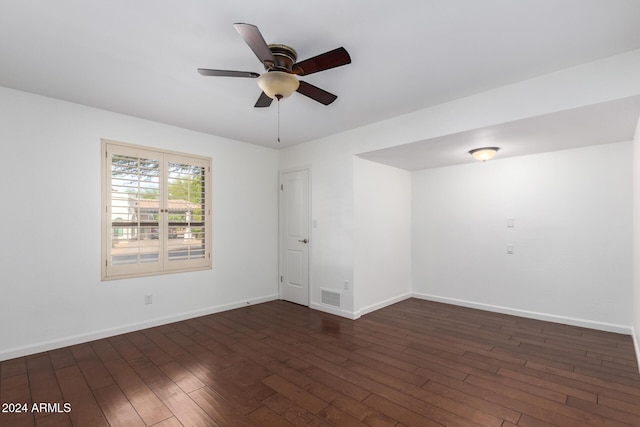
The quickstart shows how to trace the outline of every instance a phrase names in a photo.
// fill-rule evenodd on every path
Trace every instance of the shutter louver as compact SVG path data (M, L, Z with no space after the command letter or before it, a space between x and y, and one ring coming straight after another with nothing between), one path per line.
M160 262L159 215L159 195L160 185L159 168L160 164L158 160L112 154L111 159L111 218L112 236L111 265L120 265L154 263Z
M169 162L168 189L168 258L170 262L185 260L204 259L206 255L205 248L206 239L205 204L205 168L201 166Z

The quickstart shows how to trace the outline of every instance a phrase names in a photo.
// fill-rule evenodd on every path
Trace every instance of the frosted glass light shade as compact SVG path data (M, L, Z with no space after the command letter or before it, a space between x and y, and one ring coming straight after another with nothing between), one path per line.
M299 82L295 75L280 71L271 71L264 73L258 77L257 82L258 85L266 95L273 99L285 98L289 96L299 88Z
M489 160L494 157L496 153L499 149L499 147L482 147L484 148L479 148L468 151L476 160L483 161Z

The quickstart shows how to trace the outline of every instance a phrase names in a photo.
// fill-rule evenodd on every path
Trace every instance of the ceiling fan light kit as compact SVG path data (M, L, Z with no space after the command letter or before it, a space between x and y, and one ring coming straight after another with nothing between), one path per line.
M483 161L489 160L494 157L500 147L481 147L483 148L478 148L470 150L469 152L476 160Z
M257 80L257 84L268 97L272 99L280 99L288 97L299 88L300 83L295 75L280 71L270 71L262 74Z

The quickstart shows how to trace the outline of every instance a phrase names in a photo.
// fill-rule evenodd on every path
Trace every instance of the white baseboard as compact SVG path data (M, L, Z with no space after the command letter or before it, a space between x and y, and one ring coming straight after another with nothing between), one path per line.
M402 295L374 304L354 312L344 310L324 304L318 303L311 303L310 308L320 311L354 320L355 320L366 314L380 309L385 307L402 301L412 297L412 293L407 293Z
M634 329L636 328L632 328L632 337L634 345L635 352L636 358L638 365L638 370L640 373L640 337L638 337L637 332L639 332Z
M633 336L633 328L629 326L568 317L544 313L529 311L500 306L481 303L470 301L419 293L413 293L412 296L416 298L421 299L478 309L505 314L569 325L610 332L618 333ZM636 355L639 348L636 345Z
M356 311L356 319L362 316L375 311L391 305L405 300L410 298L414 295L410 292L397 296L375 304L368 306Z
M324 304L318 303L311 303L309 308L331 314L353 320L357 319L354 313L350 311L342 310L338 308Z
M262 297L208 308L179 314L137 323L129 324L113 328L109 328L85 334L81 334L43 342L21 347L10 349L0 351L0 361L2 361L33 354L105 338L121 334L189 319L208 315L260 303L277 300L279 295L275 294Z

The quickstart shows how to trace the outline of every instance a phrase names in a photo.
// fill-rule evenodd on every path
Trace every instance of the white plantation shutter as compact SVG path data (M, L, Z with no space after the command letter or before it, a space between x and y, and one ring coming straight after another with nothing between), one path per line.
M208 238L209 226L206 220L208 211L207 199L206 195L208 190L207 181L209 166L206 161L178 156L168 156L166 209L168 222L167 229L168 235L166 252L168 264L166 268L171 269L179 269L191 265L208 264Z
M104 162L103 167L103 280L163 273L211 268L210 241L210 158L167 152L110 141L103 141Z

